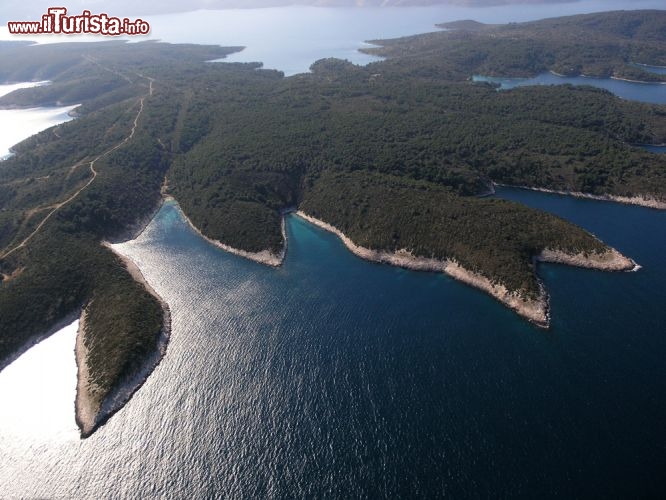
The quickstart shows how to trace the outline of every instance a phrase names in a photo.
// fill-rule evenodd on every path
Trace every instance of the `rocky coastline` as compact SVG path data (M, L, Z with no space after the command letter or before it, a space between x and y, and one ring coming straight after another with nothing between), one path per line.
M274 267L279 267L282 263L286 254L287 241L284 217L281 222L281 228L283 239L283 246L280 252L276 254L267 249L259 252L251 252L235 248L219 241L208 237L202 233L200 229L190 220L179 205L177 205L178 210L183 218L198 235L213 245L225 251L248 259L256 262ZM166 200L177 202L173 197L167 195Z
M626 196L621 196L608 194L604 195L596 195L574 191L556 190L529 186L494 183L495 186L522 189L552 194L567 195L582 198L603 201L610 201L625 204L634 205L661 210L666 210L666 201L660 200L653 196L648 195Z
M298 210L297 215L307 221L338 236L349 250L356 255L367 260L381 263L385 263L414 270L425 271L443 272L455 279L482 290L489 294L520 315L538 326L545 328L549 327L549 308L547 296L542 286L540 296L535 299L526 298L515 292L511 292L503 285L494 283L485 276L468 270L452 259L439 259L419 257L404 249L392 252L372 250L355 244L349 237L333 226Z
M548 328L550 324L549 299L544 287L540 282L540 292L536 298L527 297L517 291L510 291L503 284L494 282L485 276L465 268L453 259L437 259L414 256L409 250L403 249L392 252L380 250L373 250L356 244L338 228L298 210L296 214L303 219L325 230L337 235L351 252L360 257L370 261L389 264L414 270L425 271L442 272L457 280L484 291L529 321L542 328ZM534 258L535 262L544 262L559 263L608 271L634 271L640 268L634 261L624 256L613 248L603 254L568 254L559 250L545 249Z
M78 370L77 383L77 393L75 403L75 416L82 438L87 438L100 426L104 424L109 418L123 407L143 384L164 357L171 332L171 312L168 305L147 282L139 269L132 260L116 251L110 243L104 242L103 245L113 251L115 255L123 261L127 270L136 281L143 285L146 290L159 301L163 312L163 325L160 331L157 346L150 357L146 359L142 369L132 376L124 380L105 396L101 402L96 401L91 397L94 387L94 382L90 379L87 361L87 349L85 345L86 325L86 308L81 314L77 336L75 352Z

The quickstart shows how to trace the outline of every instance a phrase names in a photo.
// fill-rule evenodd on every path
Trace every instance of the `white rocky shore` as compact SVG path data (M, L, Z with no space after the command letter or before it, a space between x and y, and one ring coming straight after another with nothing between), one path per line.
M540 287L539 297L535 299L526 298L515 292L510 291L502 284L494 283L486 277L465 268L453 259L442 260L415 256L409 251L404 249L393 252L372 250L355 244L349 237L333 226L301 211L296 211L298 216L319 227L335 234L340 238L348 249L358 256L371 261L389 264L415 270L443 272L455 279L482 290L489 294L517 313L540 327L548 328L550 320L548 296L543 286ZM539 262L553 262L611 271L621 271L636 270L639 266L632 260L625 257L614 249L604 254L578 254L572 255L559 251L546 249L534 259Z
M633 260L623 255L612 247L609 251L603 254L593 253L586 253L568 254L559 250L545 249L536 257L536 261L543 262L557 263L580 267L590 268L607 271L635 271L641 267Z
M102 402L96 402L92 396L95 389L94 382L90 379L87 361L87 351L84 340L86 332L86 309L82 311L77 335L75 351L78 370L77 385L77 393L75 403L76 422L80 429L82 438L90 436L95 430L117 411L121 409L146 380L165 355L167 346L171 331L171 315L169 306L146 281L140 270L132 260L119 253L108 243L102 243L116 254L124 263L128 271L135 280L143 285L145 289L159 301L163 312L163 327L160 332L157 347L150 357L145 361L142 369L132 377L127 379L106 396Z
M256 262L274 267L280 266L284 259L286 252L286 234L284 218L282 220L282 225L281 229L284 243L280 253L276 254L266 249L259 252L250 252L232 247L217 240L205 236L197 226L195 226L182 210L178 204L177 207L183 218L198 235L210 243L219 248L230 253L243 257ZM166 199L176 201L173 197L167 196Z
M494 183L495 186L504 187L516 188L553 194L568 195L576 197L604 201L611 201L624 204L636 205L661 210L666 210L666 201L659 200L654 196L645 195L632 197L612 195L608 194L604 195L594 195L587 193L572 191L554 190L543 188L533 187L518 185L513 185Z
M82 437L87 437L117 411L122 408L145 381L162 359L165 353L170 334L171 318L169 306L146 281L141 272L132 260L115 251L111 243L106 242L102 243L117 255L124 263L128 271L136 281L142 284L148 292L160 302L164 315L164 327L160 334L157 348L151 357L147 359L142 370L130 379L126 380L100 403L95 401L91 394L95 391L94 383L90 378L87 363L87 350L84 342L86 319L86 309L81 313L76 345L76 358L78 369L77 394L75 405L76 409L76 420L81 432ZM282 222L282 233L285 244L283 250L277 255L267 250L255 253L237 249L205 236L177 206L184 220L203 238L212 244L226 251L263 264L276 267L282 264L286 250L286 232L283 218ZM117 242L135 238L142 232L159 209L164 201L174 200L163 187L163 197L150 214L128 230L118 238Z
M77 386L75 404L75 418L82 437L88 436L93 432L96 427L98 420L99 407L93 401L91 395L95 388L93 383L90 379L87 361L87 350L83 339L85 335L86 311L84 310L80 317L75 347L75 355L78 372L77 377Z

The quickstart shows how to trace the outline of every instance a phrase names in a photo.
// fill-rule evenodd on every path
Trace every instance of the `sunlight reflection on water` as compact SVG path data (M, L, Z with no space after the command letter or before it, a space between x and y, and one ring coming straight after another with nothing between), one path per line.
M13 110L0 110L0 159L7 157L10 153L10 148L23 140L52 126L69 121L73 119L68 113L79 105L60 107L50 108L36 108Z
M19 89L36 87L46 85L50 83L49 81L41 81L37 82L26 82L0 85L0 97L1 97Z
M79 439L74 417L74 402L76 394L77 370L74 353L78 322L76 321L30 349L0 373L0 440L17 439L39 442L46 440L51 442Z

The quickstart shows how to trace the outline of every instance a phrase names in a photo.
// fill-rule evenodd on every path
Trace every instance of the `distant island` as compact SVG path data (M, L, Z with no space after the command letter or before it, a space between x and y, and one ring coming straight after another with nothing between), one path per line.
M176 199L189 223L206 238L230 251L272 265L279 265L285 250L282 215L286 209L340 236L351 251L364 258L410 268L442 272L487 292L538 326L549 327L548 295L537 274L538 262L547 261L614 271L634 270L637 264L581 228L559 218L512 202L484 197L498 184L569 192L666 209L666 158L633 145L666 143L666 107L620 100L608 92L590 87L538 86L499 92L490 84L471 82L471 75L524 76L548 71L653 81L664 77L646 72L639 64L666 66L666 11L633 11L586 15L503 26L487 26L469 21L447 25L448 31L378 42L371 51L388 59L362 67L331 58L315 62L310 73L289 77L256 64L206 64L241 49L150 42L40 45L0 44L0 82L51 80L49 85L20 90L0 98L0 108L77 104L77 119L47 130L13 147L15 154L0 166L0 367L4 367L33 344L75 317L83 318L77 346L79 377L76 415L84 437L90 434L129 399L166 351L170 327L169 308L147 284L133 264L116 255L106 243L132 238L142 230L168 195Z
M566 3L576 0L191 0L185 3L180 0L161 0L157 2L143 2L139 4L131 0L115 0L113 5L114 12L110 12L111 15L121 14L125 16L132 15L152 15L193 11L203 9L211 10L265 8L291 6L291 5L321 7L351 7L362 8L405 7L443 5L451 5L473 7L481 7L516 4L533 4ZM4 7L0 15L0 24L5 24L9 21L28 20L37 20L54 4L46 0L32 0L27 6L27 2L15 2ZM84 0L70 0L67 5L71 12L81 12L86 8L90 9L90 4Z

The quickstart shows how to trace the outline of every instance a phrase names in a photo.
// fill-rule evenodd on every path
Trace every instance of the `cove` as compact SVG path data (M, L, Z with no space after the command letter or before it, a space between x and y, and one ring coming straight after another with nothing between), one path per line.
M140 237L117 247L138 264L148 281L172 307L173 331L165 358L128 404L88 440L68 442L46 437L36 446L17 439L11 447L0 441L0 481L7 496L106 496L111 489L118 496L315 496L435 496L444 491L453 496L550 496L655 494L663 488L664 387L666 272L661 264L666 244L666 212L500 187L498 195L553 212L584 226L644 266L638 273L607 273L543 264L539 271L552 295L553 329L547 333L535 328L485 294L438 274L414 272L364 261L352 255L336 237L292 216L287 218L288 250L283 267L273 269L227 253L202 240L181 217L175 204L167 202Z
M517 87L535 85L562 85L566 84L577 85L589 85L607 90L624 99L655 104L666 104L666 85L658 83L643 83L607 78L599 78L579 76L573 77L560 76L547 71L531 78L512 78L480 76L476 75L472 77L473 81L500 84L499 90L508 90Z

